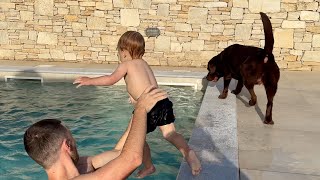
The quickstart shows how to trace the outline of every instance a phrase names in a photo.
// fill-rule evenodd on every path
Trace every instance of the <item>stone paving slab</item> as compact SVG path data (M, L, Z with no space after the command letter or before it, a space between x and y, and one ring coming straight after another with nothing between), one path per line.
M241 168L250 169L255 169L267 171L272 171L303 174L316 175L320 175L319 167L320 161L319 155L319 144L320 134L315 132L298 131L274 129L258 128L247 130L239 130L240 137L239 142L239 160Z
M239 157L239 162L241 173L241 180L251 179L252 180L288 180L320 180L320 146L319 142L320 136L320 120L319 122L320 113L319 109L320 105L320 72L281 72L281 76L278 91L274 99L274 107L273 111L274 125L266 125L261 122L264 118L267 100L263 86L256 86L255 91L258 98L258 104L253 107L246 107L249 97L247 90L244 88L237 98Z
M223 100L217 98L220 93L221 81L217 84L209 81L195 124L195 127L192 132L189 142L190 147L195 150L201 162L203 170L199 176L194 176L191 174L191 170L187 163L184 161L181 165L177 180L182 180L197 179L201 180L206 179L215 180L213 179L222 180L239 180L238 152L237 129L236 106L236 100L235 96L230 96L230 98Z
M264 171L252 170L242 169L240 173L240 176L241 180L320 180L320 178L319 176L315 176L302 174L298 174L286 173L276 172Z
M239 169L235 167L232 167L220 166L216 164L206 163L203 164L202 171L198 176L194 176L192 175L188 165L186 162L182 162L180 169L180 171L178 175L177 180L238 180Z

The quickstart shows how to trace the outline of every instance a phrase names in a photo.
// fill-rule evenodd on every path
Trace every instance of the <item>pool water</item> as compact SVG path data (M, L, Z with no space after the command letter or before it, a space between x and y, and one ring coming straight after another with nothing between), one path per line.
M46 118L56 118L61 120L69 127L77 142L78 149L80 156L89 155L94 155L113 148L117 141L121 136L128 124L133 108L128 102L128 96L126 92L125 86L95 87L82 87L77 89L70 83L49 83L42 85L38 82L20 81L14 81L6 83L0 81L0 179L6 179L10 180L19 179L48 179L43 169L38 165L26 154L23 144L23 135L27 127L40 120ZM170 98L174 105L174 110L176 118L175 124L177 131L181 133L187 140L190 137L193 125L199 110L203 93L190 87L186 87L160 86L167 91ZM157 170L154 174L144 179L176 179L182 157L178 150L163 138L158 129L152 133L148 134L147 139L151 149L153 163L154 163ZM134 179L134 174L128 179Z

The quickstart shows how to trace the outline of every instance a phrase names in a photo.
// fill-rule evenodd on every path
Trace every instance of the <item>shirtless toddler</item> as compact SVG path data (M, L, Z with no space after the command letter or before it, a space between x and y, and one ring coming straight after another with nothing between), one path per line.
M74 82L74 84L78 84L77 88L84 85L107 86L112 85L124 78L127 90L129 94L131 103L135 104L138 99L145 89L151 85L158 87L157 82L151 69L147 62L142 59L145 51L145 42L143 37L139 32L131 31L126 31L120 38L117 45L118 53L121 62L114 72L110 75L106 75L94 78L84 77L77 78ZM152 110L147 114L147 133L154 131L158 125L164 138L175 146L181 153L191 168L193 175L198 175L201 170L201 164L195 153L188 145L183 136L175 131L174 121L175 119L172 107L172 103L168 98L158 102ZM144 166L143 169L138 172L138 177L142 178L155 172L155 168L151 160L150 149L147 143L145 141L143 162ZM121 138L115 148L117 150L122 150L123 146L128 134L128 129L130 130L131 120L127 130Z

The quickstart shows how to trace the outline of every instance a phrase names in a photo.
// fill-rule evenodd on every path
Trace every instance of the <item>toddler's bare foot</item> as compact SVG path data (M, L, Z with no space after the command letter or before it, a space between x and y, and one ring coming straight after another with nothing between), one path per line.
M144 178L146 176L153 174L156 170L154 166L153 165L149 168L145 168L145 167L138 172L136 177L139 178Z
M192 174L194 175L198 175L200 173L201 169L201 164L194 151L192 150L190 150L185 158L192 170Z

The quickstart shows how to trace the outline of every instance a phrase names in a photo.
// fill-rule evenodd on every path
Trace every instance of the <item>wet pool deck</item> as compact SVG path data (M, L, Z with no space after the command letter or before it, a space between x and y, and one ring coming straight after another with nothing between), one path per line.
M186 85L193 86L198 89L207 89L195 125L189 144L199 155L203 165L203 171L199 176L193 177L190 173L189 168L185 162L182 163L177 179L204 179L231 180L235 179L248 180L320 180L320 104L320 72L290 72L282 71L279 85L279 89L274 101L273 117L275 122L273 126L263 124L262 120L265 114L266 98L263 86L256 86L255 91L258 98L258 104L253 107L248 107L249 92L244 88L237 97L230 93L226 100L219 100L217 97L222 86L221 79L217 84L211 83L207 86L203 78L206 74L206 68L184 68L162 67L152 67L159 82L166 84ZM4 80L4 76L39 77L44 77L44 82L54 80L71 81L79 75L90 75L94 76L111 72L118 65L90 64L22 61L0 61L0 80ZM230 89L235 88L235 81L232 81Z

